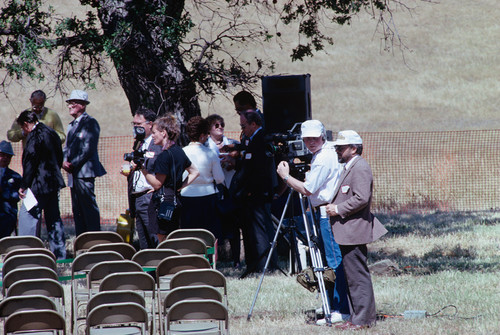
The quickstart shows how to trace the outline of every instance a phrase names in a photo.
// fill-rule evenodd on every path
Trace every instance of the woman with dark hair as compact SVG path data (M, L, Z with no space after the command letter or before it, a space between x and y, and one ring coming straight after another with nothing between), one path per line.
M175 142L179 136L180 132L180 124L174 115L170 114L159 118L153 123L152 136L154 144L163 146L163 150L158 156L153 167L154 174L150 173L144 167L142 170L148 182L154 189L157 194L161 187L167 201L174 201L177 192L192 183L198 177L199 173L197 169L191 162L182 149ZM174 216L170 223L157 219L157 227L150 227L157 232L159 243L165 240L168 234L172 231L179 228L179 218L176 210ZM150 206L157 206L160 204L156 201L152 201ZM186 171L186 175L182 174Z
M222 223L223 238L219 244L221 247L220 254L222 258L225 257L229 258L230 256L225 254L228 248L224 245L228 242L223 240L229 240L231 252L231 258L235 266L239 266L240 260L240 233L236 209L232 204L231 199L226 199L230 196L228 190L235 172L235 159L226 153L219 152L225 145L236 144L240 142L227 138L224 134L224 129L225 125L224 120L220 115L212 114L206 118L209 124L209 138L204 144L209 148L219 157L224 175L224 183L217 185L219 196L225 197L226 205L222 205L222 200L217 207L219 217Z
M181 199L183 206L181 213L181 228L202 228L210 230L218 239L222 239L222 231L220 221L215 210L217 197L217 190L215 185L224 182L224 174L221 167L218 156L211 150L203 145L207 140L209 123L201 117L195 116L190 119L186 126L186 132L190 140L190 144L183 148L184 152L196 167L201 175L191 184L181 191Z

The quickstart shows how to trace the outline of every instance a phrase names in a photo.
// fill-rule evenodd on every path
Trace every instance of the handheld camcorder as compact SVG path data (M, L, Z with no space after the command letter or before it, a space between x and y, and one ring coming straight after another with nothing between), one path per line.
M266 141L267 139L266 153L269 157L274 156L277 162L282 161L286 161L289 163L291 175L295 177L304 177L305 172L309 170L309 165L312 158L312 153L307 148L301 138L300 129L301 123L297 123L286 133L276 133L267 135Z
M142 166L145 160L145 150L142 150L141 148L145 138L145 128L138 126L134 126L133 129L134 142L133 147L133 151L129 153L124 153L124 160L130 162L132 161L140 167Z

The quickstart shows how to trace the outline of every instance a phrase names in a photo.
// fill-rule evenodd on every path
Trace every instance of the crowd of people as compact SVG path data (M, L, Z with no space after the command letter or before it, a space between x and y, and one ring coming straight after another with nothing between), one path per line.
M291 175L290 161L279 161L267 151L264 118L250 92L242 91L234 96L235 109L240 118L241 135L239 141L224 136L225 121L220 115L214 114L204 118L197 116L189 119L184 130L190 143L182 148L178 140L181 134L181 123L172 113L157 118L155 111L142 107L134 112L131 126L141 128L145 138L135 150L140 153L122 167L121 174L127 177L130 213L134 219L141 249L152 248L165 239L171 231L180 228L204 228L210 230L221 243L228 240L232 253L231 259L235 266L240 266L240 235L243 239L246 273L260 273L265 269L274 270L278 265L276 250L270 253L275 232L271 209L274 200L286 190L293 190L309 198L319 233L318 245L327 266L333 269L336 275L335 286L327 291L329 309L319 324L344 322L336 327L343 329L359 329L375 325L375 305L371 280L367 265L367 245L387 232L370 211L373 182L370 167L362 157L362 138L354 131L340 131L335 142L327 141L325 126L318 120L305 120L301 126L301 138L313 157L304 178ZM13 152L11 144L6 141L0 142L0 216L2 221L0 237L11 235L17 224L17 201L24 199L19 210L18 234L40 236L40 217L44 213L50 248L59 259L66 257L64 230L59 210L59 190L66 186L61 173L62 168L68 173L76 235L89 231L100 230L100 216L94 189L95 178L107 173L98 158L99 123L85 111L90 103L87 92L74 89L67 101L69 113L74 119L65 132L58 114L45 107L46 95L41 91L33 92L30 99L31 107L20 114L6 135L10 142L23 142L23 177L8 168ZM168 218L158 215L163 202L173 203L175 208Z

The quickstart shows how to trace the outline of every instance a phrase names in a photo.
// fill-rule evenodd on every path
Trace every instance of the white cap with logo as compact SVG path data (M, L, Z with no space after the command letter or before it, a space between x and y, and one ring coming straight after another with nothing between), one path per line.
M362 144L362 140L359 134L356 132L352 130L346 130L338 132L338 135L337 140L332 144L336 146L354 144Z
M308 120L304 122L303 122L301 126L301 136L302 138L309 137L317 137L324 136L325 134L325 130L323 125L320 121L316 120Z

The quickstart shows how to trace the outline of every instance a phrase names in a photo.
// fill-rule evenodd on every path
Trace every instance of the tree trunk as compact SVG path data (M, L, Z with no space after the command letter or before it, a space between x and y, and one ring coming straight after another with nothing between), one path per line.
M117 71L120 82L128 98L132 113L139 107L143 106L153 109L160 115L170 112L175 113L179 120L184 124L191 116L200 115L200 108L198 103L195 83L191 79L181 57L175 31L179 24L184 6L184 0L101 0L98 13L105 35L110 37L110 53ZM159 14L159 9L164 11Z

